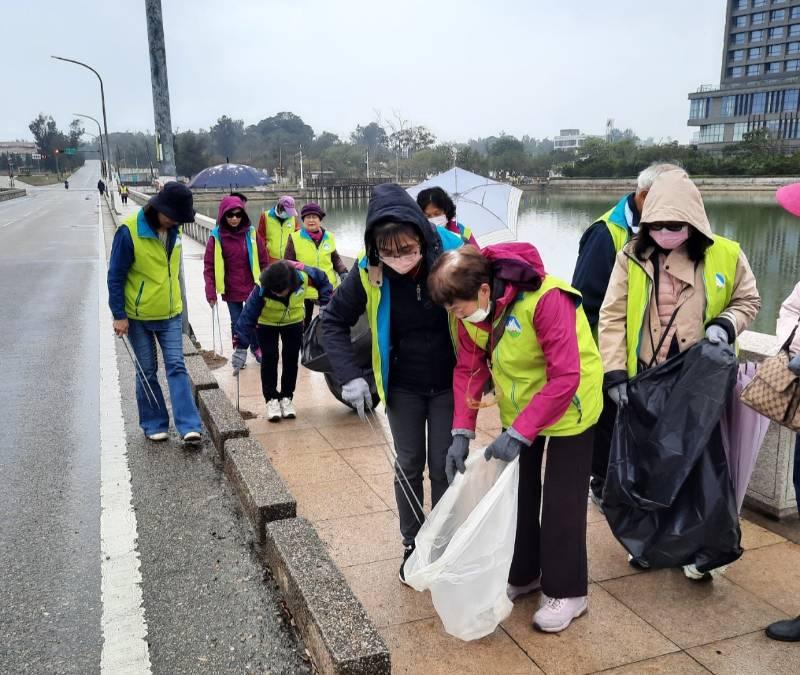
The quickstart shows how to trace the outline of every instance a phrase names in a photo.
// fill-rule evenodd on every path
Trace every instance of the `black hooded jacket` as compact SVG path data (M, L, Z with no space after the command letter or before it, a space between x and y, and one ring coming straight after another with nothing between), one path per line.
M389 389L397 388L418 393L440 392L451 388L455 360L446 311L430 299L427 287L427 272L443 250L442 242L413 198L400 186L393 184L376 186L369 201L365 234L365 250L370 264L378 265L373 239L374 227L385 222L408 223L416 229L423 243L423 261L416 276L396 274L385 265L383 271L385 282L383 292L390 291L390 342ZM350 340L350 329L366 311L367 298L359 270L355 266L325 309L322 322L323 339L337 380L343 384L363 375L353 355Z

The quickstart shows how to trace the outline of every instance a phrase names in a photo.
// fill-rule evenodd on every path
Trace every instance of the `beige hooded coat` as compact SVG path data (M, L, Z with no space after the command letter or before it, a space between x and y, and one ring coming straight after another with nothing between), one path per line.
M608 386L627 379L627 347L626 324L629 264L639 264L650 279L654 280L654 270L651 258L654 248L647 249L643 262L637 259L634 252L635 238L618 254L600 314L599 325L599 344ZM642 223L685 222L710 239L712 234L700 192L682 169L664 173L656 179L646 198L641 219ZM678 300L679 308L674 321L676 339L681 353L705 337L705 309L704 262L696 264L689 259L685 244L668 253L665 264L670 273L684 284ZM711 322L720 324L734 337L743 331L757 315L761 304L755 278L745 255L741 251L736 269L733 292L729 304L722 313ZM661 324L655 300L656 284L651 284L651 292L642 333L639 360L649 364L660 338Z

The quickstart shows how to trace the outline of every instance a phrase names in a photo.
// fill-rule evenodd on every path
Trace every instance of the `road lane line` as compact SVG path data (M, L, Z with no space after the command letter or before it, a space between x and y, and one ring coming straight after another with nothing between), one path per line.
M137 547L137 521L132 505L131 475L129 471L117 365L111 316L108 307L106 248L103 224L102 202L99 198L98 253L99 320L101 489L101 565L102 631L101 674L106 675L130 674L145 675L151 673L147 631L142 598L140 563Z

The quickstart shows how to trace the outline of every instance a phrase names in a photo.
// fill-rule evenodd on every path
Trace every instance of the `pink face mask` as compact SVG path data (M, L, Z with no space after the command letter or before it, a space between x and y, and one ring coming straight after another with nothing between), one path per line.
M421 252L419 251L398 257L380 258L381 262L386 265L397 273L402 275L407 273L414 269L419 263L422 257Z
M666 229L656 231L651 229L649 234L659 247L665 250L674 250L686 242L689 236L688 226L683 226L681 230L673 232Z

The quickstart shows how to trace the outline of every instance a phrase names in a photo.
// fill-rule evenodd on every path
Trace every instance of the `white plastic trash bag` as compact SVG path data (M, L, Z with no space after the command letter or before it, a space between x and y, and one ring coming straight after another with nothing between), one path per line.
M513 607L505 592L515 544L519 474L519 459L509 463L494 459L487 462L482 451L472 451L466 463L466 473L458 475L421 528L416 538L416 549L405 564L405 580L418 591L430 590L433 603L446 631L461 640L474 640L492 633L500 622L508 617Z

